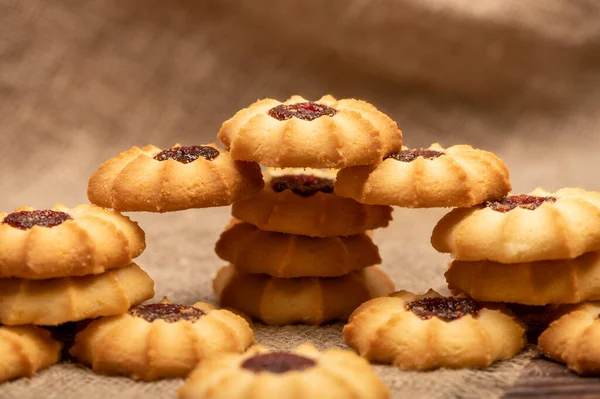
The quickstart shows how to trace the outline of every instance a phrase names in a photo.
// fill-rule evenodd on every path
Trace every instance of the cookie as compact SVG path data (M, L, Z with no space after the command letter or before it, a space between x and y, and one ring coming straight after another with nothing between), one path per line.
M600 300L600 252L591 252L571 260L565 260L543 261L513 264L503 264L486 261L469 262L463 261L453 261L445 275L450 289L455 293L463 292L474 299L481 301L502 302L510 302L531 305L559 304L576 303L588 300Z
M329 349L321 353L310 344L303 344L290 351L277 351L273 352L261 347L255 347L242 355L228 354L212 358L202 363L191 373L186 382L179 390L179 399L223 399L288 398L303 399L324 398L389 399L389 391L366 361L350 351L338 349Z
M226 150L219 149L213 144L184 147L177 144L172 148L163 150L152 145L143 148L135 147L104 163L89 180L88 195L90 202L103 207L123 211L168 212L196 208L214 207L230 205L235 200L250 197L259 192L263 185L259 166L254 163L234 161Z
M289 278L310 276L325 277L334 277L343 275L356 270L381 263L378 248L367 234L362 234L343 237L312 237L265 231L259 229L251 224L234 220L230 225L221 235L215 247L216 252L219 257L235 265L238 270L249 273L263 273L276 277Z
M154 296L154 281L134 263L127 267L110 270L102 274L76 277L68 277L45 280L9 279L0 279L0 324L11 325L33 324L40 325L58 325L66 322L124 313L132 306Z
M544 260L569 259L577 257L587 252L600 251L600 193L573 188L565 188L553 193L546 192L539 188L529 195L511 195L502 200L490 202L471 208L458 208L453 210L440 220L433 231L431 242L434 248L440 252L450 253L455 260L476 261L486 260L503 263L520 263Z
M9 214L0 213L0 278L13 277L31 279L46 279L58 277L77 276L101 273L109 269L126 266L145 249L145 236L143 230L134 222L119 213L92 205L84 204L70 209L59 204L51 209L39 210L28 207L22 207Z
M427 370L439 368L484 368L498 360L510 358L518 353L525 344L525 327L515 320L510 312L501 305L484 304L465 297L444 297L431 289L424 295L416 295L406 291L395 292L389 297L374 299L363 304L353 312L343 332L344 340L348 346L370 361L391 364L404 370Z
M40 370L48 367L60 361L61 344L52 338L50 332L38 327L30 326L0 326L0 382L22 377L30 377Z
M262 230L316 237L346 236L360 234L365 231L387 226L391 218L392 208L388 206L361 204L352 199L339 197L332 193L335 173L308 169L282 170L269 169L264 172L265 186L258 196L235 202L232 207L232 215L236 218L252 224Z
M387 295L395 289L393 283L385 273L376 267L370 267L339 277L331 278L305 277L290 279L277 278L262 274L250 274L239 271L232 264L220 269L213 282L214 293L222 306L237 309L251 317L270 325L282 325L299 323L317 325L336 320L346 320L353 310L362 303L372 298Z
M74 344L70 351L71 355L83 363L91 366L94 372L106 374L119 374L148 381L164 378L184 377L199 363L210 357L230 352L242 353L255 342L252 330L244 319L226 310L220 310L209 304L199 302L192 305L173 304L164 299L161 303L137 305L131 308L124 314L97 319L76 335Z
M409 149L405 147L400 151L387 155L381 164L346 168L339 171L335 185L335 193L340 196L354 199L359 202L367 204L390 205L413 208L450 207L470 207L489 200L504 198L511 190L508 170L504 162L491 152L475 149L468 145L457 145L445 148L436 143L425 149Z

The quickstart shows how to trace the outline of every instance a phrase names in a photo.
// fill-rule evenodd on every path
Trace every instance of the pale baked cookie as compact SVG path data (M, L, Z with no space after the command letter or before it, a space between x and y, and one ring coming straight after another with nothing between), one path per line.
M134 211L165 212L189 209L230 205L235 200L250 197L259 192L263 185L259 166L253 163L234 161L226 150L219 149L213 144L184 147L177 144L172 148L163 150L150 144L143 148L135 147L102 164L90 179L88 187L88 197L91 202L106 208L111 208L121 211Z
M132 264L127 267L110 270L101 274L76 277L68 277L45 280L9 279L0 279L0 324L11 325L33 324L40 325L56 325L67 322L123 313L132 306L154 296L154 282L139 266Z
M242 353L255 342L252 330L246 320L226 310L220 310L209 304L199 302L192 305L173 304L164 299L161 303L137 305L124 314L98 319L89 324L85 329L78 333L70 353L81 362L92 367L93 371L105 374L121 374L134 378L148 381L163 378L185 377L197 364L212 356L225 354L229 352Z
M46 368L60 361L61 344L53 339L49 331L35 326L28 325L26 326L0 326L0 382L22 377L29 377L35 374L38 370Z
M518 353L525 344L525 328L513 318L511 313L501 305L486 305L464 297L443 297L431 289L424 295L416 295L405 291L395 292L390 297L374 299L363 304L353 312L348 323L344 328L344 340L348 346L370 361L391 364L405 370L428 370L442 367L451 368L484 368L498 360L510 358Z
M70 209L59 204L51 209L39 210L28 207L22 207L9 214L0 213L0 278L13 277L32 279L46 279L58 277L75 276L101 273L108 269L126 266L145 249L145 236L143 230L134 222L119 213L92 205L84 204Z
M249 274L237 270L232 264L220 269L213 282L214 293L222 306L237 309L251 317L270 325L282 325L299 323L317 325L336 320L346 320L352 311L363 302L373 298L387 295L394 290L394 284L384 272L374 266L339 277L330 278L304 277L291 279L277 278L262 274Z
M385 155L400 150L402 143L402 134L394 121L370 104L360 100L348 99L337 100L328 94L315 102L308 101L300 96L294 96L283 103L273 99L261 100L238 112L230 119L223 123L218 135L222 143L229 148L233 159L247 161L254 161L266 166L283 167L339 168L357 165L365 165L378 164Z
M351 199L339 197L332 193L335 179L335 172L310 169L286 169L282 170L268 169L264 172L265 186L258 196L235 202L232 207L232 216L252 224L263 230L318 237L346 236L360 234L364 231L387 226L391 218L392 208L388 206L361 204Z
M376 375L369 363L350 351L338 349L329 349L321 353L310 344L303 344L291 351L273 352L261 347L253 348L243 355L228 354L212 358L202 363L191 373L186 382L179 390L179 399L259 399L282 398L309 399L319 398L338 399L389 399L389 393L387 388Z
M392 205L413 208L448 207L469 207L486 201L502 198L510 192L511 188L508 169L502 160L492 153L474 148L468 145L457 145L445 148L436 143L425 149L409 149L404 147L401 151L386 155L383 162L378 165L356 166L339 170L335 186L335 193L340 196L354 199L359 202L367 204Z
M544 260L569 259L577 257L587 252L600 250L600 193L574 188L565 188L553 193L546 192L539 188L529 195L511 195L502 200L490 202L471 208L456 208L441 219L436 226L431 237L431 242L436 251L449 253L457 260L471 261L488 260L503 263L518 263Z

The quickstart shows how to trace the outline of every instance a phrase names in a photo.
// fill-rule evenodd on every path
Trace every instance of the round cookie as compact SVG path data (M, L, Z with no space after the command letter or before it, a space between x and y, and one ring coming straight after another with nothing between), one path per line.
M2 382L21 377L30 377L35 374L38 370L46 368L56 363L60 360L61 344L53 339L49 331L35 326L28 325L26 326L0 326L0 382Z
M273 352L261 347L256 347L241 355L227 354L210 359L202 363L191 373L186 382L179 390L179 399L223 399L286 398L307 399L319 398L342 399L348 398L361 399L389 399L389 391L375 373L369 363L350 351L338 349L329 349L321 353L310 344L303 344L291 351L281 352Z
M40 325L57 325L67 322L123 313L132 306L152 297L154 293L154 281L134 263L127 267L110 270L102 274L76 277L68 277L46 280L8 279L0 279L0 323L7 325L35 324Z
M131 308L127 313L95 320L77 334L74 344L70 351L71 355L83 363L91 366L94 372L106 374L121 374L134 378L148 381L164 378L184 377L199 363L210 357L230 352L242 353L254 343L254 335L248 323L241 317L226 310L220 310L209 304L199 302L192 305L173 304L164 299L161 303L138 305Z
M152 145L143 148L135 147L102 164L90 179L88 186L88 197L90 202L103 207L123 211L168 212L196 208L213 207L230 205L235 200L250 197L259 192L263 185L259 166L253 163L234 161L226 150L219 149L213 144L184 147L176 144L172 148L164 150Z
M392 208L388 206L361 204L352 199L342 198L332 194L335 176L334 172L328 171L293 169L276 170L270 168L264 172L265 188L256 196L248 199L234 202L231 213L234 217L256 226L262 230L316 237L349 236L364 233L364 231L387 226L391 218Z
M417 295L404 291L394 293L389 297L374 299L363 304L353 312L343 332L346 344L370 361L391 364L404 370L427 370L439 368L484 368L498 360L510 358L518 353L525 344L525 330L502 305L485 305L465 297L443 297L431 289L424 295Z
M277 278L262 274L249 274L237 270L232 264L220 269L213 282L213 289L221 306L237 309L253 318L270 325L305 324L317 325L336 320L346 320L353 310L362 303L372 298L387 295L394 290L394 284L384 272L374 266L339 277L332 278L304 277L291 279Z
M508 170L504 162L491 152L475 149L468 145L456 145L445 149L436 142L427 149L409 149L404 147L401 151L386 155L381 165L357 166L343 169L338 172L335 189L337 195L354 199L359 202L367 204L390 205L413 208L450 207L469 207L487 201L505 197L511 190Z
M238 112L230 119L223 123L218 135L222 143L229 148L233 159L247 161L253 161L266 166L281 167L339 168L357 165L368 165L380 163L383 156L401 149L402 135L395 122L372 105L363 101L348 99L337 100L328 94L315 102L308 101L300 96L293 96L283 103L273 99L261 100Z
M441 219L433 230L431 241L434 248L440 252L450 253L454 259L468 261L486 260L503 263L520 263L544 260L571 259L588 252L600 250L600 193L573 188L565 188L551 194L539 188L529 195L511 195L502 200L490 202L471 208L456 208Z
M275 277L290 278L310 276L323 277L334 277L344 275L350 272L381 263L378 248L367 234L362 234L343 237L312 237L265 231L259 229L251 224L234 220L230 225L221 235L215 247L216 252L219 257L235 265L238 270L249 273L264 273Z
M31 279L46 279L59 277L76 276L101 273L109 269L126 266L145 249L145 236L143 230L133 221L117 212L86 204L70 208L59 205L47 210L38 210L28 207L22 207L9 214L0 213L0 278L13 277Z

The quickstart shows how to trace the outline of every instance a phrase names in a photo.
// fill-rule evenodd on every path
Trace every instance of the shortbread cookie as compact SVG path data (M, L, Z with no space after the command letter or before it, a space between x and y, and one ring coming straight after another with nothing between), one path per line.
M189 209L230 205L233 201L252 196L259 192L263 185L259 166L253 163L234 161L226 150L219 149L213 144L183 147L176 143L174 147L164 150L152 145L143 148L135 147L104 163L89 180L88 195L90 202L108 208L124 211L166 212Z
M270 169L265 172L265 187L258 196L235 202L232 207L232 216L256 226L262 230L319 237L346 236L360 234L364 231L387 226L391 218L392 208L388 206L361 204L351 199L339 197L333 194L334 173L311 170L294 170L281 174L276 170Z
M29 325L27 326L0 326L0 382L22 377L29 377L35 374L38 370L46 368L60 361L61 344L52 338L50 332L38 327Z
M69 277L45 280L7 279L0 279L0 324L12 325L33 324L40 325L57 325L65 322L125 313L130 307L154 296L154 281L134 263L127 267L110 270L102 274L77 277Z
M424 295L417 295L404 291L393 293L390 297L374 299L363 304L353 312L348 323L344 328L344 340L348 346L370 361L391 364L405 370L428 370L442 367L451 368L484 368L498 360L510 358L518 353L525 345L524 326L515 320L510 312L501 305L489 305L480 303L465 297L444 297L431 290Z
M126 266L145 249L145 238L144 233L137 224L119 213L92 205L84 204L70 209L59 204L51 209L39 210L28 207L22 207L9 214L0 213L0 278L13 277L32 279L46 279L58 277L77 276L101 273L108 269Z
M220 310L209 304L199 302L192 305L173 304L164 299L161 303L138 305L131 308L127 313L95 320L77 335L70 353L81 362L92 367L93 371L105 374L121 374L134 378L148 381L163 378L185 377L197 364L212 356L223 354L229 352L242 353L255 342L251 327L243 318L226 310Z
M588 300L600 300L600 252L591 252L571 260L542 261L525 263L507 264L485 261L472 262L460 261L453 261L445 275L450 289L455 293L463 292L474 299L481 301L502 302L511 302L530 305L563 304L580 302Z
M266 166L283 167L339 168L357 165L365 165L378 164L385 155L401 150L402 134L394 121L370 104L363 101L348 99L337 100L328 94L315 102L308 101L300 96L294 96L283 103L273 99L261 100L238 112L230 119L223 123L218 135L222 143L229 148L233 159L245 161L254 161Z
M324 398L385 399L389 398L388 390L375 373L369 363L350 351L338 349L331 349L321 352L309 344L303 344L291 351L281 352L273 352L261 347L256 347L241 355L228 354L212 358L200 364L190 375L185 384L179 391L179 399L225 399L286 398L305 399Z
M469 207L490 200L503 198L511 191L508 169L502 160L492 153L474 148L468 145L456 145L445 149L437 143L426 149L412 149L404 148L400 151L386 155L384 161L380 165L356 166L339 170L335 186L335 193L340 196L351 198L366 204L391 205L413 208L448 207Z
M587 252L600 251L600 193L573 188L565 188L552 194L539 189L528 195L511 195L502 200L490 202L468 209L462 208L454 209L438 222L432 234L431 243L436 250L450 253L457 260L471 261L488 260L503 263L516 263L575 258Z
M290 279L276 278L263 274L249 274L236 270L232 264L219 270L213 282L213 287L217 298L222 306L237 309L251 317L271 325L282 325L299 323L316 325L335 320L346 320L352 311L363 302L373 298L387 295L395 289L393 283L385 273L376 267L370 267L339 277L329 278L305 277Z
M288 278L309 276L324 277L334 277L343 275L381 262L378 249L367 234L362 234L343 237L312 237L265 231L259 229L251 224L234 220L222 234L215 247L217 255L223 259L235 265L237 269L249 273L263 273L276 277Z

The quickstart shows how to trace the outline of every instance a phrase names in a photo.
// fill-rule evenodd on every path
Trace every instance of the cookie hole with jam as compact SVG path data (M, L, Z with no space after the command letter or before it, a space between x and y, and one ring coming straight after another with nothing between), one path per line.
M429 297L406 303L406 309L416 315L423 320L428 320L435 317L447 322L459 319L464 316L469 315L476 317L483 306L471 298L441 297Z
M70 215L64 212L51 210L35 210L33 211L22 211L10 213L3 219L2 223L7 224L15 228L23 230L27 230L35 226L47 227L49 228L57 226L73 218Z
M215 148L208 146L178 146L162 151L154 156L154 159L158 161L166 161L168 158L184 164L190 163L202 157L206 160L211 161L220 155L220 152Z
M257 373L264 372L268 372L276 374L282 374L291 371L302 371L315 366L316 362L315 360L302 356L287 352L274 352L270 353L255 355L245 360L241 365L242 368Z
M280 121L291 119L293 117L303 120L310 121L314 120L322 116L327 116L331 117L337 114L337 110L336 109L320 104L313 102L303 102L289 105L281 104L269 110L268 114L272 117Z
M319 192L328 193L332 193L334 189L334 179L325 178L307 174L291 174L287 175L276 176L271 179L271 186L274 192L279 193L289 189L291 191L295 194L304 197L311 197Z
M136 305L129 309L128 313L132 316L141 318L151 323L157 320L162 320L168 323L173 323L181 320L185 321L194 322L196 321L206 314L204 311L193 306L189 305L173 304L166 298L163 299L160 303Z
M541 206L544 202L555 203L557 198L551 196L541 197L529 195L511 195L500 200L494 201L488 201L483 204L484 207L488 207L497 212L506 213L518 207L527 210L534 210Z

